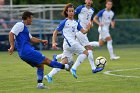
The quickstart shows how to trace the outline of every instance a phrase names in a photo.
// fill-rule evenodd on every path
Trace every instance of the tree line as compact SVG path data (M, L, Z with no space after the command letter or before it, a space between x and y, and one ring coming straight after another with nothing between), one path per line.
M140 7L139 4L140 6L140 1L138 0L112 0L114 5L112 10L116 13L116 17L119 18L140 18L140 10L139 12ZM84 4L84 1L86 0L13 0L13 4L19 5L20 4L60 4L73 3L76 8L79 5ZM96 14L97 12L105 7L105 1L107 0L93 0L94 4L93 2L93 6L95 9Z

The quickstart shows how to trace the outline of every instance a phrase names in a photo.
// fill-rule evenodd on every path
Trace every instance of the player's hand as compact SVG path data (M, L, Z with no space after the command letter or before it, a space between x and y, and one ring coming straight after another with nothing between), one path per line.
M87 26L87 30L89 30L91 27L91 22L89 22Z
M116 27L113 25L110 27L113 29Z
M42 42L44 46L48 44L48 42L49 41L45 40L40 41Z
M12 45L8 50L9 54L12 55L14 51L14 47Z
M53 43L52 46L53 49L57 49L57 43Z

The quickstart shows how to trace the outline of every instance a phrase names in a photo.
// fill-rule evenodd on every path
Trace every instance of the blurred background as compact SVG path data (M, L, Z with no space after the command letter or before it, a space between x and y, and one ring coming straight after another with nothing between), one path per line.
M65 4L69 3L73 3L75 7L75 8L80 5L83 4L85 0L0 0L0 51L5 51L9 48L8 35L9 32L15 23L21 21L21 14L25 11L27 10L33 12L35 15L33 21L33 25L29 27L30 31L33 36L38 37L42 39L46 39L50 42L49 43L47 47L45 47L40 44L35 45L36 49L42 50L45 49L51 49L51 40L52 34L54 30L62 19L64 19L61 15L61 13ZM114 5L112 9L115 13L116 24L116 28L111 30L110 34L111 33L113 40L113 44L116 45L125 45L125 44L129 45L136 44L134 45L140 44L140 13L139 8L140 10L140 4L139 0L113 0ZM107 0L93 0L93 7L95 10L95 14L100 10L104 8L105 8L105 1ZM98 35L97 26L95 23L94 26L91 30L88 35L90 41L97 41L98 39ZM62 40L61 34L59 34L58 42L58 46L61 50L63 41Z

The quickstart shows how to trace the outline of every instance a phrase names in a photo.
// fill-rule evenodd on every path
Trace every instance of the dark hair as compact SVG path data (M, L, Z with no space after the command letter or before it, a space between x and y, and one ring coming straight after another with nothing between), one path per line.
M22 16L22 20L25 20L29 17L31 17L31 15L35 15L31 12L27 11L25 11Z
M114 3L113 2L112 0L106 0L106 3L110 2Z
M63 16L68 17L67 10L68 12L68 8L74 8L73 4L69 3L64 7L64 9L62 13Z

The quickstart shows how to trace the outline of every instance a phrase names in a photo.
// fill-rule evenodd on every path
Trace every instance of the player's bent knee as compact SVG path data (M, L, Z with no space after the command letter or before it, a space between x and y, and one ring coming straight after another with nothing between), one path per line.
M63 58L61 63L63 64L67 64L68 62L68 60L66 56L65 58Z
M35 67L40 68L44 69L44 64L42 64L38 65Z

